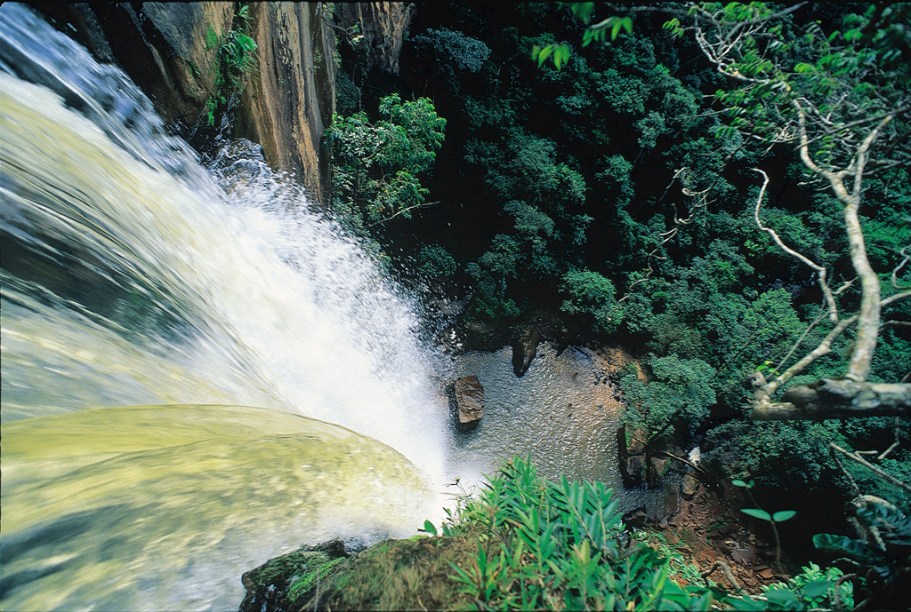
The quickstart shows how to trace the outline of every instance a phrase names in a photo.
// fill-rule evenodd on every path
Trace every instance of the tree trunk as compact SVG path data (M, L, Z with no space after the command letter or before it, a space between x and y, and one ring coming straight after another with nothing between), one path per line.
M814 384L796 386L784 393L782 402L777 403L761 402L754 409L749 417L754 420L774 420L844 418L850 417L891 416L911 417L911 384L859 383L848 380L835 380L825 379Z

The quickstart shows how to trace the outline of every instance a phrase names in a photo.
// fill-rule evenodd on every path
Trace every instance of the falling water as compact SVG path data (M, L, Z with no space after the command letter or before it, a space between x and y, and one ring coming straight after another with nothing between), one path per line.
M427 490L441 483L447 409L436 377L437 357L421 345L415 311L356 244L311 208L302 189L270 172L255 148L236 142L211 169L204 169L182 141L166 136L148 101L117 68L97 64L85 51L19 4L0 7L0 237L2 241L2 565L0 599L3 609L89 608L102 609L232 608L241 599L240 573L293 545L334 536L414 532L433 501Z

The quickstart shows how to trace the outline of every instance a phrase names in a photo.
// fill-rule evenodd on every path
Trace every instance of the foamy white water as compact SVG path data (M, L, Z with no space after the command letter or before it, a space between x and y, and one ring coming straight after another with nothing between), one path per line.
M428 491L442 483L448 409L436 374L441 357L422 344L416 310L351 238L313 209L302 189L272 173L253 148L235 143L232 155L206 170L184 143L166 135L149 102L117 68L97 64L88 53L19 4L0 6L0 215L2 303L3 535L2 602L4 609L225 608L240 602L240 573L292 546L337 535L411 534L437 506ZM152 404L159 408L97 410L93 408ZM93 431L90 445L73 433ZM239 434L225 423L243 424Z

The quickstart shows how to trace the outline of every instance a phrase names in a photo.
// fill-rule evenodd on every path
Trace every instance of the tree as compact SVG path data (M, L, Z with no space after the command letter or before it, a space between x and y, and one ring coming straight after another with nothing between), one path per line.
M894 282L895 293L884 298L880 276L870 263L860 213L866 184L887 169L904 166L911 162L911 88L911 69L895 45L893 27L908 17L908 8L870 6L863 14L846 14L842 22L845 30L826 34L815 20L802 27L785 18L801 5L778 12L763 3L695 4L690 10L691 24L683 28L675 18L668 26L679 33L691 30L700 48L721 74L731 78L732 87L717 92L715 98L731 119L730 128L767 147L782 144L795 146L809 179L824 183L841 205L850 261L859 285L859 302L853 315L840 314L841 294L851 295L853 280L836 290L831 289L828 270L786 245L774 230L762 224L760 209L770 179L764 170L755 169L764 179L755 207L756 225L771 236L779 248L815 271L832 328L819 345L769 381L759 372L754 377L754 418L808 418L849 414L908 414L911 409L911 384L871 384L866 382L880 333L882 308L911 295ZM853 347L842 381L826 380L789 389L782 402L772 402L773 395L815 360L831 351L831 341L856 325ZM906 255L896 270L908 261Z
M881 329L883 309L911 296L910 285L899 282L899 273L909 262L908 248L902 249L891 272L876 271L870 261L860 212L871 183L897 168L907 182L911 158L911 31L907 26L911 11L910 5L868 6L863 13L839 13L841 30L825 33L820 18L797 22L790 17L806 3L778 10L762 2L694 3L683 13L673 6L626 8L628 17L610 17L585 29L583 45L632 30L631 14L656 10L678 13L663 26L678 37L691 33L703 54L730 83L713 96L719 110L731 119L717 134L736 143L753 143L767 150L783 144L795 147L808 179L825 186L840 205L848 259L856 276L834 290L830 283L830 270L787 245L772 227L765 226L759 214L770 180L765 170L754 168L764 179L755 204L755 222L781 250L816 272L830 329L816 347L797 359L795 363L768 381L761 372L754 373L753 419L778 419L911 414L911 385L904 383L871 383L867 381ZM788 389L780 403L772 400L793 378L832 350L833 341L855 327L853 345L842 380L826 379ZM550 57L558 68L569 60L568 47L564 44L534 49L532 55L541 64ZM571 4L573 12L582 23L590 24L594 3ZM890 278L889 295L883 296L883 278Z
M381 98L379 106L380 120L372 124L363 110L348 117L336 116L324 135L331 152L333 196L332 205L355 229L363 231L369 226L386 222L397 217L410 218L413 210L427 205L428 190L420 183L420 176L429 172L444 139L445 119L438 116L432 102L426 98L403 103L397 93Z
M623 418L629 425L646 430L650 442L678 422L693 431L699 423L708 416L709 407L715 403L716 397L711 384L716 374L715 369L700 359L680 359L675 356L649 358L648 363L652 373L652 380L647 383L641 381L634 372L622 377L621 384L628 406Z

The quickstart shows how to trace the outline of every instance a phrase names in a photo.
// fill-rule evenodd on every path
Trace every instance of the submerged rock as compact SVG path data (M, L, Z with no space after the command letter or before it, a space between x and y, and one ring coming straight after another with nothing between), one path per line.
M517 377L522 377L527 371L536 355L538 345L541 340L541 332L538 326L532 325L519 332L512 342L512 348L513 352L512 357L513 371Z
M458 378L454 384L454 392L460 429L469 430L477 426L484 413L484 388L475 375Z

